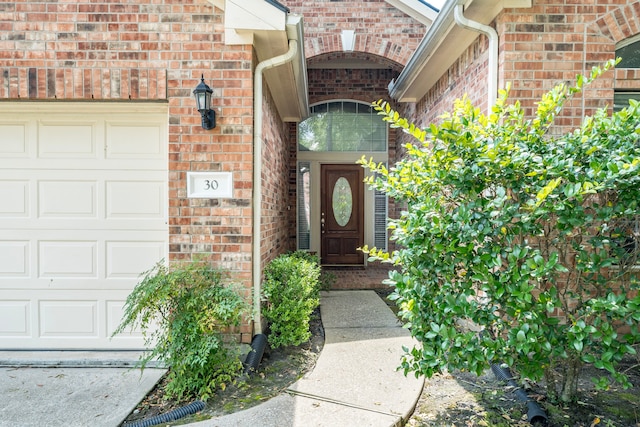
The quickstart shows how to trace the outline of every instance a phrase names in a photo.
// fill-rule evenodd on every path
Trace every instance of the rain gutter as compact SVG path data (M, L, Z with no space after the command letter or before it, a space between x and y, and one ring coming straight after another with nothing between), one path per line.
M489 113L495 103L497 98L498 92L497 88L498 80L498 60L499 38L495 29L489 26L466 18L463 13L464 9L463 0L458 0L458 4L455 5L454 12L454 19L457 25L463 28L483 34L487 36L489 41L488 52L488 76L487 93L488 99L487 103Z
M260 240L261 234L262 177L263 123L263 74L266 70L286 64L294 60L300 53L299 43L302 43L301 20L297 20L294 24L288 24L286 28L289 50L285 53L260 62L256 67L254 75L254 137L253 150L254 154L253 177L253 221L252 273L253 293L254 335L263 333L261 309L262 297L261 292L262 270L262 261Z
M453 10L457 4L453 1L446 1L427 33L418 47L407 63L403 72L398 76L397 80L392 81L388 87L391 98L396 99L402 98L409 86L417 79L423 68L430 58L435 50L439 47L446 36L454 25Z
M505 9L522 8L532 8L532 0L447 0L434 21L406 64L399 76L388 85L389 96L399 102L418 102L438 81L473 42L476 37L469 30L486 34L490 44L489 51L492 83L487 96L492 98L489 103L490 107L495 101L498 77L497 54L498 45L495 30L485 24L491 22Z

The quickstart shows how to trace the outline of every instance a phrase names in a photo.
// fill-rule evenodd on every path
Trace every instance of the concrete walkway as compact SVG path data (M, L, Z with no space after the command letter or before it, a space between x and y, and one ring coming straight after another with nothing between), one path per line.
M423 387L423 381L397 371L402 353L402 346L413 346L408 330L401 328L394 314L373 291L333 291L321 293L321 313L325 334L325 344L314 369L280 395L256 407L229 415L188 425L198 427L210 426L225 427L271 427L368 426L377 427L400 426L412 412ZM75 427L96 426L117 427L164 374L162 369L132 370L128 368L137 358L137 353L79 352L0 352L0 427L56 426Z
M423 380L412 376L406 377L396 369L399 365L404 346L412 347L413 342L407 330L402 328L391 310L373 291L334 291L321 293L321 313L325 334L325 344L314 369L279 396L253 408L218 418L191 424L198 427L228 427L249 426L272 427L369 426L376 427L401 426L412 413L423 386Z

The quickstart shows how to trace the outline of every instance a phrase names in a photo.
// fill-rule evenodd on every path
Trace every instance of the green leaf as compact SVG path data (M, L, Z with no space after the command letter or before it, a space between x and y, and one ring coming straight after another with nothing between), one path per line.
M582 352L584 344L583 345L583 341L574 341L573 344L574 349L578 352Z
M578 183L568 183L568 184L564 186L563 192L564 194L567 198L571 198L579 194L582 187L582 185L579 181Z
M584 354L581 356L581 360L586 363L593 364L595 361L596 360L594 356L590 354Z

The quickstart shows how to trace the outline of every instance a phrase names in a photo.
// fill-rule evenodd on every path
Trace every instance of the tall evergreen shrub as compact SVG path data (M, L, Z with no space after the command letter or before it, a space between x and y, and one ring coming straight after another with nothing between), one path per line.
M548 132L567 101L604 71L598 67L588 77L578 76L573 87L562 83L541 98L533 118L527 118L518 101L508 104L508 90L502 92L490 115L485 116L465 98L455 102L453 111L443 115L441 122L419 130L382 101L374 105L384 120L414 136L417 142L406 145L407 157L390 168L362 159L361 163L380 178L371 178L368 183L407 206L399 218L389 223L398 249L391 253L365 248L372 258L394 263L400 270L389 275L400 314L420 344L409 350L402 360L403 369L430 377L437 372L459 369L480 373L493 363L506 363L524 377L537 380L545 377L550 397L565 401L576 400L579 374L586 363L600 369L603 375L593 380L602 388L611 380L630 386L626 376L616 368L624 356L636 354L640 336L639 256L640 244L640 104L632 100L628 107L611 115L604 109L584 119L579 129L559 135ZM605 71L614 65L613 60L604 66Z

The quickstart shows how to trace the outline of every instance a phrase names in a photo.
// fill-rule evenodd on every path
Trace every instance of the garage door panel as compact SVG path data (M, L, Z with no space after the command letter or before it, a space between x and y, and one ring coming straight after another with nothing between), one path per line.
M135 234L137 240L124 240L133 237L129 231L112 231L109 236L114 239L97 241L78 240L40 241L38 259L39 270L38 279L44 279L30 285L37 288L78 289L101 289L107 286L119 289L130 289L142 273L149 270L159 261L166 258L166 242L157 238L157 232L139 232ZM96 231L96 236L103 233ZM90 235L92 231L84 231Z
M0 144L0 156L9 158L13 158L28 157L27 131L27 122L19 123L0 123L0 135L2 135L2 144Z
M13 278L3 281L3 286L0 287L0 292L4 292L3 299L10 299L20 296L21 299L24 296L23 291L30 290L47 293L50 291L56 292L63 291L70 291L77 294L88 292L90 294L97 291L110 290L116 290L130 292L138 281L140 272L134 277L116 276L108 277L108 280L62 277L58 278L44 277L28 280L17 278ZM150 270L150 267L143 271Z
M143 125L132 123L112 122L108 121L106 125L106 157L109 159L161 159L165 158L166 147L162 142L161 134L163 126L161 122L155 123L147 123ZM131 141L137 141L133 145Z
M141 273L147 271L153 267L158 261L166 256L164 242L160 241L154 242L128 241L108 241L106 244L106 278L123 278L138 279Z
M11 278L29 277L30 271L29 260L30 258L31 246L29 241L16 241L4 240L0 242L0 277Z
M124 303L142 273L167 256L168 243L167 218L167 165L167 107L158 104L132 105L95 103L87 104L59 102L55 103L29 103L29 110L21 103L0 104L0 249L0 349L139 349L145 345L139 330L110 340L110 336L120 322ZM32 108L37 108L40 114L30 115Z
M111 300L106 302L106 312L107 336L111 337L114 333L119 325L124 314L124 310L125 300ZM133 341L139 341L144 338L140 329L128 329L112 338L115 343L122 342Z
M30 314L31 302L27 300L10 300L6 301L0 301L0 336L22 337L26 337L30 336L31 327L30 322L31 312Z
M106 184L107 204L106 202L106 218L163 218L165 215L165 210L164 201L166 192L164 182L160 181L108 181Z
M40 218L55 217L61 217L65 218L74 217L96 218L98 214L97 210L97 192L98 182L94 181L40 181L38 184L38 214Z
M97 265L97 241L45 241L39 243L38 270L40 278L67 278L71 277L82 278L98 278Z
M140 330L126 331L112 339L111 336L121 321L124 305L130 290L118 290L107 289L81 292L70 290L55 291L25 290L18 298L13 290L10 297L5 291L0 290L0 349L12 348L23 349L143 349L144 340Z
M89 159L98 157L98 153L96 137L96 122L90 122L80 123L74 122L39 122L38 131L38 156L44 158L50 158L52 157L70 159Z
M39 336L44 337L72 337L77 336L87 338L94 338L98 337L98 301L63 301L41 300L39 304L39 317L40 319Z
M38 236L44 239L54 239L62 236L62 238L79 235L75 230L70 230L65 234L60 234L60 231L66 227L74 227L89 231L93 230L97 231L101 230L132 231L138 230L142 232L151 231L166 231L166 218L157 218L142 217L138 218L129 218L101 220L99 219L75 219L42 219L30 229L29 225L30 221L27 219L13 219L10 221L12 225L12 230L2 230L2 238L15 239L25 238L30 235L31 231L42 231L43 234ZM110 227L105 229L105 221ZM80 233L81 238L87 235Z
M93 158L89 159L45 158L30 157L26 158L15 158L7 157L0 153L0 169L12 169L17 172L22 171L36 171L47 170L64 173L70 171L86 170L91 174L106 171L113 171L117 173L124 171L148 171L150 172L157 171L158 160L149 158L141 159L120 159L116 162L113 161L117 159Z
M0 217L26 217L29 213L29 201L30 183L26 180L15 180L5 179L0 181L0 200L3 200L0 204Z

